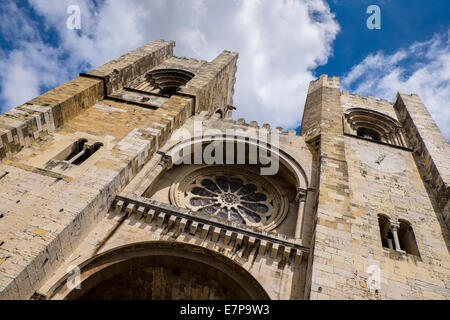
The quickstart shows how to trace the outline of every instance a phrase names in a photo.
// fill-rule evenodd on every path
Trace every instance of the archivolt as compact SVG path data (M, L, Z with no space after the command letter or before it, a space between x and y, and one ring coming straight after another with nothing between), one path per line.
M407 147L406 140L401 125L398 121L387 115L374 110L359 108L353 108L346 111L343 118L346 120L344 127L345 132L347 133L356 135L357 131L360 129L366 128L374 131L378 133L382 142L392 144L403 147Z
M50 291L49 299L76 299L81 297L103 281L107 280L127 270L127 262L133 263L133 261L139 260L137 265L144 267L146 258L152 259L154 264L161 260L168 261L182 259L189 261L193 264L202 268L219 276L221 274L224 279L228 279L226 283L220 284L225 286L230 285L234 290L238 296L247 299L270 299L268 294L255 278L245 269L229 258L217 252L198 246L179 242L159 241L154 241L150 242L142 242L129 244L112 249L88 259L79 264L81 271L81 281L80 290L71 290L66 284L71 275L67 274L58 281ZM174 267L183 269L183 265L174 265Z
M248 151L250 150L249 146L251 146L257 150L262 149L267 156L259 156L258 162L268 163L270 161L274 159L292 173L295 178L297 188L306 190L309 186L307 175L301 165L290 155L286 152L273 146L269 143L258 141L254 139L250 139L242 134L242 136L236 135L233 137L224 136L205 136L195 137L181 141L170 147L165 153L166 155L171 157L172 163L182 162L184 157L191 156L195 149L199 149L203 150L203 147L213 142L223 142L224 147L228 144L233 144L236 150L236 144L245 144L246 148L245 158L247 162L250 157ZM191 154L186 154L181 150L190 150ZM224 151L224 157L226 156Z

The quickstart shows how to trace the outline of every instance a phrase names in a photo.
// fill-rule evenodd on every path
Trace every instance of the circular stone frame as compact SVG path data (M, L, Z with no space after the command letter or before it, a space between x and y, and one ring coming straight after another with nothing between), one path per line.
M187 195L194 185L199 187L200 183L196 183L199 179L212 176L227 175L235 177L243 180L243 184L248 183L257 186L258 190L264 189L264 193L271 202L271 206L267 207L271 214L262 214L260 222L252 222L244 218L242 214L239 214L246 225L269 231L275 229L286 218L289 207L288 199L281 189L268 179L251 170L241 167L234 167L219 165L211 165L209 166L196 166L183 171L178 176L170 188L169 195L171 203L177 206L189 209L195 212L199 211L189 203L190 199L198 197L195 195ZM217 204L222 207L228 205L237 205L240 200L232 193L230 194L225 192L217 196Z

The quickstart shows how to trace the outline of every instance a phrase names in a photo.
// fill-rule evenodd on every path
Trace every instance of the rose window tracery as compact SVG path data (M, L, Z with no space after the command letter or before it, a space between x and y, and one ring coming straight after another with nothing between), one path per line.
M195 212L217 217L234 222L268 229L272 229L281 222L287 211L286 199L280 193L267 179L250 172L223 167L205 167L186 175L172 188L171 197L176 205L183 206Z

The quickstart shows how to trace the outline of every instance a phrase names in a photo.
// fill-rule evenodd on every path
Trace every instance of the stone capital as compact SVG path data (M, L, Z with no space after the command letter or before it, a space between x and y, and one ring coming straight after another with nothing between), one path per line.
M395 222L391 222L391 223L390 227L392 232L393 232L396 231L394 232L398 231L399 227L400 227L399 223Z
M297 201L302 202L306 202L307 192L307 190L302 188L297 188L296 202Z
M172 163L172 157L164 153L160 153L161 157L162 155L160 162L157 164L161 166L165 169L169 169L171 168L173 164Z

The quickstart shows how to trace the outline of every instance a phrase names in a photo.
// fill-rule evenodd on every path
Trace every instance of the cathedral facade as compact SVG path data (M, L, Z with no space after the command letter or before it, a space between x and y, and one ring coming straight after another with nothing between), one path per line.
M340 90L339 78L324 75L310 84L303 115L300 134L263 124L232 119L234 85L238 54L224 50L211 62L173 56L175 42L158 40L135 50L5 113L0 116L0 299L295 299L450 299L450 146L418 96L399 93L394 103Z

